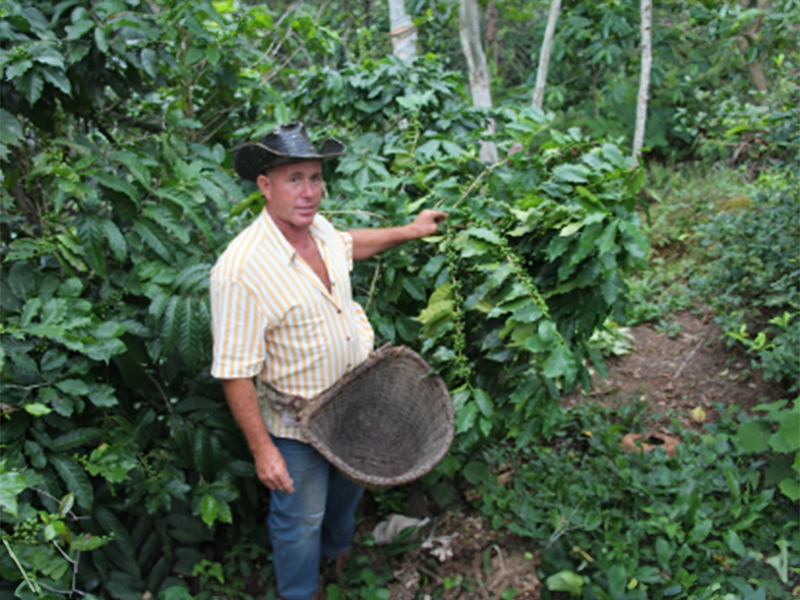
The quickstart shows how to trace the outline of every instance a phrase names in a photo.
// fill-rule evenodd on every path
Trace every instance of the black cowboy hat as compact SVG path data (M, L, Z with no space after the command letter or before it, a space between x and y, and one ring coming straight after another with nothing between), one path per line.
M254 181L269 168L301 161L310 160L324 161L336 158L343 154L346 148L341 142L333 138L325 139L319 151L314 147L309 138L304 126L301 121L279 126L263 137L257 142L247 142L238 149L234 161L234 167L239 176L246 180Z

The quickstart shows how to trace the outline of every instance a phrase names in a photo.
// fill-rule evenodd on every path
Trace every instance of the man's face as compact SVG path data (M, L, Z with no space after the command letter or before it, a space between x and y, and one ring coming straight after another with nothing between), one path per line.
M283 232L299 232L309 228L319 208L323 189L323 181L320 161L305 161L271 168L266 175L260 175L257 179L257 183L265 197L267 211Z

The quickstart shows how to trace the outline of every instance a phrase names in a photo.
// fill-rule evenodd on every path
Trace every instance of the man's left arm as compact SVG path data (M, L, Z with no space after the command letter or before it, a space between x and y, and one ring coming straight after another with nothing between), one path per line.
M446 219L446 212L426 209L417 215L413 222L402 226L388 228L360 229L349 231L353 241L353 260L360 260L369 258L383 251L413 240L436 234L438 230L438 225Z

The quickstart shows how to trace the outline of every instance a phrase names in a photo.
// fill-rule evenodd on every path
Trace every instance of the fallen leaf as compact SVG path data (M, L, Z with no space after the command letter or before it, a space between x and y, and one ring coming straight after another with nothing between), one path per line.
M703 423L706 418L706 414L702 406L698 406L690 411L691 418L697 423Z

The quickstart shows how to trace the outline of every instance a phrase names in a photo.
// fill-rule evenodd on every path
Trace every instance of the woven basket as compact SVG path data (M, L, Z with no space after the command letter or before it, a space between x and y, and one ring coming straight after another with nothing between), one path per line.
M371 353L369 358L308 404L301 413L301 427L308 441L330 462L352 481L369 488L382 488L408 483L428 473L447 453L454 436L454 410L444 382L418 354L406 347L394 347L388 344Z

